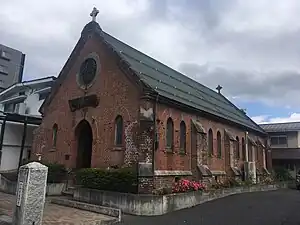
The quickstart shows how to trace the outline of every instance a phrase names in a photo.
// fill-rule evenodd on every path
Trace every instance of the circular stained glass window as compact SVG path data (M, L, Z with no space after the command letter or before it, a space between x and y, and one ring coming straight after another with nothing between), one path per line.
M79 75L80 75L80 79L82 84L87 86L91 84L95 77L97 72L97 64L96 60L92 58L87 58L82 64L80 68Z

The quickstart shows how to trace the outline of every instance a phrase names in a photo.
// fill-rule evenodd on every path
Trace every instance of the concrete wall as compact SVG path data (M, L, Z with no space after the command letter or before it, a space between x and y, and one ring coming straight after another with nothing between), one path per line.
M13 196L16 192L17 184L17 182L13 182L9 180L2 175L0 173L0 192L4 192L9 194L13 194ZM64 183L50 183L48 184L47 185L46 192L47 196L58 196L62 195L62 191L64 191L66 187L66 184Z
M5 130L2 151L2 155L0 165L0 170L11 170L16 169L18 168L21 145L23 134L23 124L19 123L7 122L5 128ZM38 127L36 126L28 126L27 128L27 132L24 150L23 153L23 159L27 159L28 155L28 150L30 150L32 145L33 135L33 130ZM1 128L2 124L1 126L0 124L0 130Z
M23 102L25 103L27 108L28 108L28 114L33 115L40 115L39 110L39 109L42 104L44 100L39 100L39 94L36 93L28 95L27 99Z
M281 187L288 187L284 184L282 185L257 185L249 187L239 187L230 189L216 190L208 193L196 192L191 192L167 195L139 195L124 193L111 192L89 189L79 188L74 191L74 199L78 201L115 208L119 208L123 212L128 214L148 216L162 215L174 211L195 206L208 201L235 194L247 192L264 191L276 190Z
M10 194L15 194L16 192L16 188L17 186L16 182L12 182L7 179L0 174L0 191L3 192Z

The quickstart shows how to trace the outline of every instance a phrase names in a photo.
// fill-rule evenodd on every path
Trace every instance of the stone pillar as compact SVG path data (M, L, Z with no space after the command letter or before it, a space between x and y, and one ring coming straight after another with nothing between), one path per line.
M45 199L46 194L47 176L49 168L37 162L33 162L23 166L19 168L18 180L16 198L16 204L14 212L13 220L12 224L17 225L41 225L42 221Z
M263 148L263 152L262 150L263 156L263 168L266 169L266 148Z
M229 157L230 163L229 161L230 165L231 168L234 167L234 142L230 140L229 141Z
M249 150L249 146L248 137L248 132L246 132L245 139L245 161L248 162L249 160L249 152L248 154Z

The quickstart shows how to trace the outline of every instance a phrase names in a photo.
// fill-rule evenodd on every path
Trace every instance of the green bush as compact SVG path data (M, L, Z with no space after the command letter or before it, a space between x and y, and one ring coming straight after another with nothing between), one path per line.
M61 183L65 181L67 177L67 171L64 165L56 163L43 163L44 165L48 167L48 172L47 183Z
M77 184L81 185L86 188L102 190L121 192L131 193L135 193L137 190L137 178L136 173L133 169L129 168L113 169L106 170L97 168L85 168L87 169L82 169L76 172L76 180Z
M67 177L67 170L64 165L58 163L54 163L40 162L42 164L48 167L48 172L47 183L61 183L65 181ZM22 163L22 165L24 165L33 162L37 162L33 160L24 160Z
M274 167L274 173L273 175L275 180L280 181L289 181L294 179L296 178L293 178L289 172L289 170L283 167Z

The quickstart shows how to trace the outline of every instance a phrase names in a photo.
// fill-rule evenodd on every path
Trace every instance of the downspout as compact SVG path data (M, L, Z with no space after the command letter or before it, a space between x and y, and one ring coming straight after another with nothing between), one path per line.
M20 153L19 158L19 166L18 166L19 168L22 164L22 162L24 147L25 143L27 134L27 118L28 120L27 115L25 118L23 130L23 135L22 140Z
M157 129L156 122L156 114L157 106L159 95L157 92L156 100L154 105L153 114L154 127L153 130L154 128L153 136L154 134L153 141L154 139L153 143L152 160L152 168L153 180L154 182L155 174L155 152L157 149L157 145L156 147L157 141L157 132L156 127Z
M1 167L2 153L3 143L5 131L6 122L7 120L7 116L5 116L2 122L1 128L0 141L0 153L1 151L0 156L0 165Z
M246 131L245 134L245 155L244 170L244 176L245 180L248 180L249 176L249 166L248 159L249 161L248 153L249 149L248 146L249 148L248 143L248 131Z
M248 155L249 157L248 150L249 152L248 145L248 133L246 130L245 135L245 162L248 162L249 160Z

